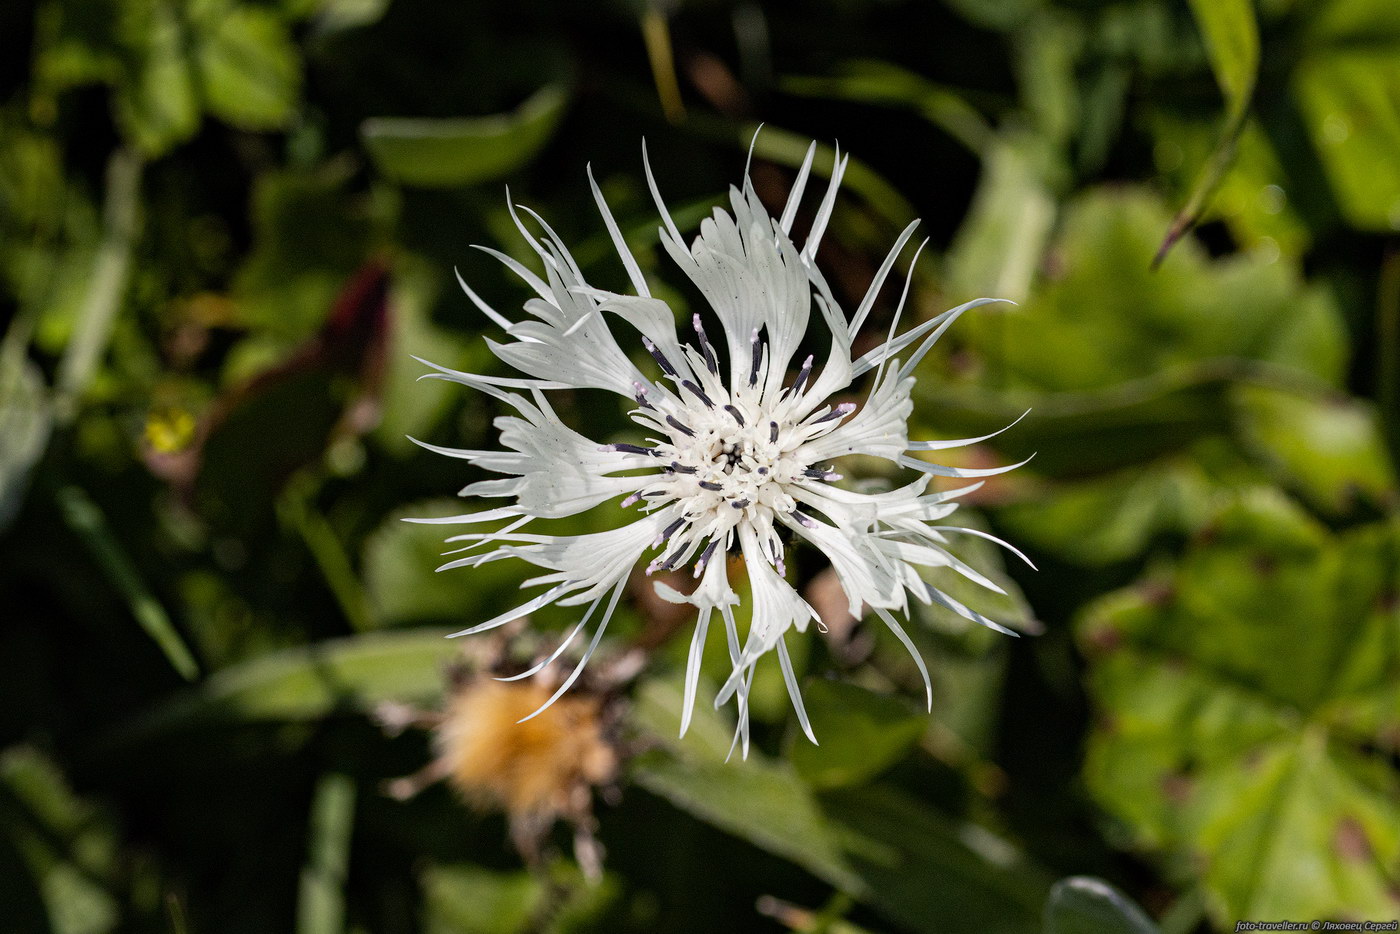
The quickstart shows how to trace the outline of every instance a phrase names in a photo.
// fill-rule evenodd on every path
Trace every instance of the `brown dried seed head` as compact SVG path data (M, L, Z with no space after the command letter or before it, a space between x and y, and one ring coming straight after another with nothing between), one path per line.
M589 787L608 782L617 774L618 755L605 732L602 699L576 690L558 699L549 709L522 724L518 722L548 701L551 691L539 682L502 682L480 678L469 682L454 695L436 739L450 782L467 800L500 806L512 816L578 817L588 810Z

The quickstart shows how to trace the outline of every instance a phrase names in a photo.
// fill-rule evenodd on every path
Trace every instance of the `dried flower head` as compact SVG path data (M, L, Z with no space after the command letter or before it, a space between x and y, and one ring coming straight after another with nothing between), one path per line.
M481 809L503 811L507 817L513 844L531 866L540 866L544 842L557 821L566 820L575 830L575 857L591 879L601 874L602 849L593 835L597 824L592 806L595 789L612 789L624 754L617 733L619 695L614 684L587 683L524 724L518 722L546 702L556 685L540 675L526 678L492 676L504 661L498 656L490 665L462 663L449 672L450 689L441 711L426 711L396 702L379 705L376 719L391 734L412 726L432 729L436 755L432 762L416 774L388 782L385 792L402 800L443 779L470 804Z
M661 216L660 243L706 299L719 330L694 313L689 323L693 336L683 342L672 309L652 292L590 172L593 195L635 294L618 294L590 286L566 246L542 218L523 207L543 229L537 237L510 207L518 228L542 261L542 276L502 253L486 248L534 290L522 321L509 320L461 283L467 295L510 339L487 344L524 377L499 377L435 367L431 375L488 393L519 413L497 419L503 451L425 447L505 476L468 485L463 496L507 499L504 505L464 515L415 521L450 524L505 523L498 529L452 536L460 554L439 570L519 557L546 570L523 585L546 588L523 604L455 635L482 633L550 604L586 606L581 619L542 666L551 663L593 622L583 658L541 710L570 686L599 644L633 568L651 550L647 572L689 568L700 584L687 595L657 580L661 597L698 610L687 670L682 733L690 721L706 634L716 612L723 622L733 668L715 703L738 698L736 741L748 746L747 698L757 660L774 650L803 730L813 737L784 639L789 628L803 632L816 613L786 579L784 535L792 534L826 553L854 616L870 608L912 652L914 647L898 620L912 596L993 628L1002 628L923 579L919 567L947 568L994 590L997 585L944 549L948 534L989 535L973 529L935 524L954 512L959 491L928 492L929 477L983 477L1014 468L960 469L929 463L918 454L985 440L909 441L907 430L915 368L962 312L997 299L978 299L896 334L910 287L907 279L886 341L856 357L851 347L916 224L904 229L852 315L843 311L814 262L848 160L839 155L803 246L789 236L812 167L812 144L781 217L770 217L748 180L730 192L731 213L717 207L688 242L669 215L647 162L646 177ZM606 389L635 403L629 415L643 432L637 440L601 445L561 423L544 393L564 389ZM911 483L886 492L859 493L838 485L840 459L856 454L882 458L919 475ZM530 523L580 514L615 497L641 516L618 528L579 536L525 531ZM752 596L752 622L742 634L733 610L740 600L729 579L728 554L741 555ZM824 322L831 344L821 367L813 354L795 360L815 316ZM644 373L613 334L618 322L638 333L626 343L644 348L650 364ZM868 372L872 385L864 404L831 399ZM927 688L928 672L915 651Z

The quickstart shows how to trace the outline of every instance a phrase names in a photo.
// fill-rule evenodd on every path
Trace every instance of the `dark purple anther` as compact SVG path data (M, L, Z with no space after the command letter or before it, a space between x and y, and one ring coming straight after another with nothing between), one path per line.
M703 551L696 563L695 568L694 576L698 577L708 562L716 548L718 541L717 539L712 539Z
M792 387L792 391L794 395L800 392L811 374L814 357L810 354L804 362Z
M714 408L714 403L702 389L693 382L688 380L683 380L680 385L691 392L705 404L708 408Z
M643 337L643 342L644 346L653 357L666 375L674 377L678 375L676 370L665 356L648 337Z
M819 424L836 419L843 418L857 409L855 403L842 403L835 408L830 412L812 422L813 425Z
M713 374L718 375L718 365L716 355L704 331L699 314L693 314L692 324L699 340L707 368Z
M693 430L686 426L671 415L667 415L665 421L674 428L689 437L695 437Z

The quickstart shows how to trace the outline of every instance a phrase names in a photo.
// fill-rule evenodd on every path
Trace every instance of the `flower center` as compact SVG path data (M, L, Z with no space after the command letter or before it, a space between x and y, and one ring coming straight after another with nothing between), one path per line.
M792 384L765 398L767 354L757 331L753 334L752 368L738 386L726 386L720 378L717 359L696 316L695 327L701 349L686 345L681 348L693 374L682 374L670 359L649 340L643 342L676 388L654 394L641 383L633 385L639 408L632 413L637 423L665 434L650 447L622 444L609 445L612 450L649 455L663 465L653 481L624 500L623 507L642 502L646 511L677 506L679 515L659 534L654 544L660 551L646 573L672 569L694 561L697 578L718 548L727 551L736 544L735 536L754 537L768 561L784 574L783 547L776 526L789 521L811 526L812 520L797 509L801 485L841 479L835 471L808 463L802 452L805 444L834 430L856 407L851 403L815 409L802 404L813 361L809 356Z

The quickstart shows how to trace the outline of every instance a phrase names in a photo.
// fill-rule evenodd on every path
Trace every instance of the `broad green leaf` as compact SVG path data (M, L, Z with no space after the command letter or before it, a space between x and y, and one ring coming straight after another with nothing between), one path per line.
M441 499L410 504L390 514L366 540L363 558L363 576L373 618L378 625L398 625L434 621L442 624L444 634L484 620L526 598L519 597L519 584L527 576L518 564L502 561L479 568L458 568L437 574L436 568L458 556L443 554L462 546L442 541L459 529L408 523L403 519L457 515L463 512L463 500Z
M1400 526L1391 523L1334 537L1277 496L1260 492L1229 506L1171 572L1097 601L1078 623L1081 642L1090 662L1090 693L1099 711L1084 769L1088 787L1100 804L1126 824L1139 845L1200 866L1209 909L1218 922L1255 917L1387 916L1393 911L1400 852L1400 782L1377 750L1392 749L1400 722L1400 612L1394 604L1394 582L1400 578Z
M430 700L441 691L440 665L454 658L459 648L440 629L359 635L277 652L223 670L133 720L110 738L114 744L136 741L198 724L223 722L315 719L343 709L365 711L384 700Z
M597 882L586 882L576 869L556 863L543 872L499 872L472 865L432 866L421 875L425 918L424 934L516 934L526 930L555 934L609 930L616 923L615 908L622 890L617 879L609 873Z
M935 932L961 928L1009 934L1032 931L1048 883L1008 845L981 828L955 823L900 792L874 787L815 794L789 766L752 751L747 760L723 760L729 742L715 715L700 705L692 731L683 741L672 741L680 698L678 685L648 681L638 702L637 719L674 747L671 752L656 749L635 761L632 780L698 818L791 861L913 931Z
M16 846L48 910L48 929L54 934L106 934L117 929L121 907L114 884L117 877L118 837L105 815L73 793L57 767L36 749L15 746L0 754L0 825Z
M253 130L267 130L285 127L293 117L300 93L301 75L298 52L282 22L268 11L250 6L236 6L230 9L218 11L211 21L200 23L201 31L195 62L205 105L209 112L238 127Z
M1223 357L1259 360L1294 367L1320 379L1336 381L1344 368L1345 336L1335 308L1320 290L1305 288L1292 268L1247 257L1211 261L1196 243L1183 243L1155 274L1147 268L1166 216L1159 202L1141 192L1093 192L1074 202L1057 246L1056 261L1064 273L1044 285L1021 310L1006 316L1012 337L1001 350L1013 381L1055 390L1102 388L1129 379Z
M789 747L787 757L800 777L813 788L828 789L863 784L895 764L911 750L926 729L927 715L896 697L876 693L849 683L827 680L809 680L803 688L804 702L820 745L813 745L803 737L795 737Z
M142 10L145 16L126 25L124 33L136 45L123 55L122 69L114 93L114 105L118 121L130 141L148 157L158 157L195 134L199 126L200 107L194 69L186 51L192 38L174 3L155 0L151 4L132 5L131 10Z
M527 162L548 140L561 119L569 99L568 87L561 83L547 84L510 113L489 116L445 119L383 117L368 119L360 129L365 147L379 171L393 181L412 186L434 188L458 187L502 178Z
M422 876L426 917L425 934L514 934L526 928L546 896L544 883L526 872L505 873L474 866L432 866Z
M403 256L396 261L392 272L390 302L394 317L381 400L382 414L373 434L379 445L397 456L408 457L421 450L409 438L426 439L448 411L462 401L450 385L419 379L429 369L418 360L425 359L439 365L480 373L467 363L471 353L486 351L485 341L472 341L436 325L429 317L449 277L426 261ZM459 296L454 283L450 289Z
M1059 486L1043 495L1001 507L997 518L1007 525L1015 542L1046 550L1077 564L1093 566L1126 560L1141 554L1155 537L1167 533L1186 533L1201 527L1212 508L1214 483L1193 459L1173 458Z
M1262 387L1240 386L1234 392L1242 438L1276 472L1281 482L1296 490L1318 509L1335 514L1353 510L1358 499L1389 507L1400 501L1400 492L1375 412L1363 403L1343 396L1325 397Z
M1088 877L1071 877L1058 881L1052 889L1046 904L1044 934L1158 934L1158 927L1141 908L1112 886L1099 879Z
M1389 231L1400 229L1400 99L1400 46L1374 48L1346 46L1323 47L1306 57L1295 73L1295 90L1316 151L1321 160L1342 213L1352 225L1366 230Z

